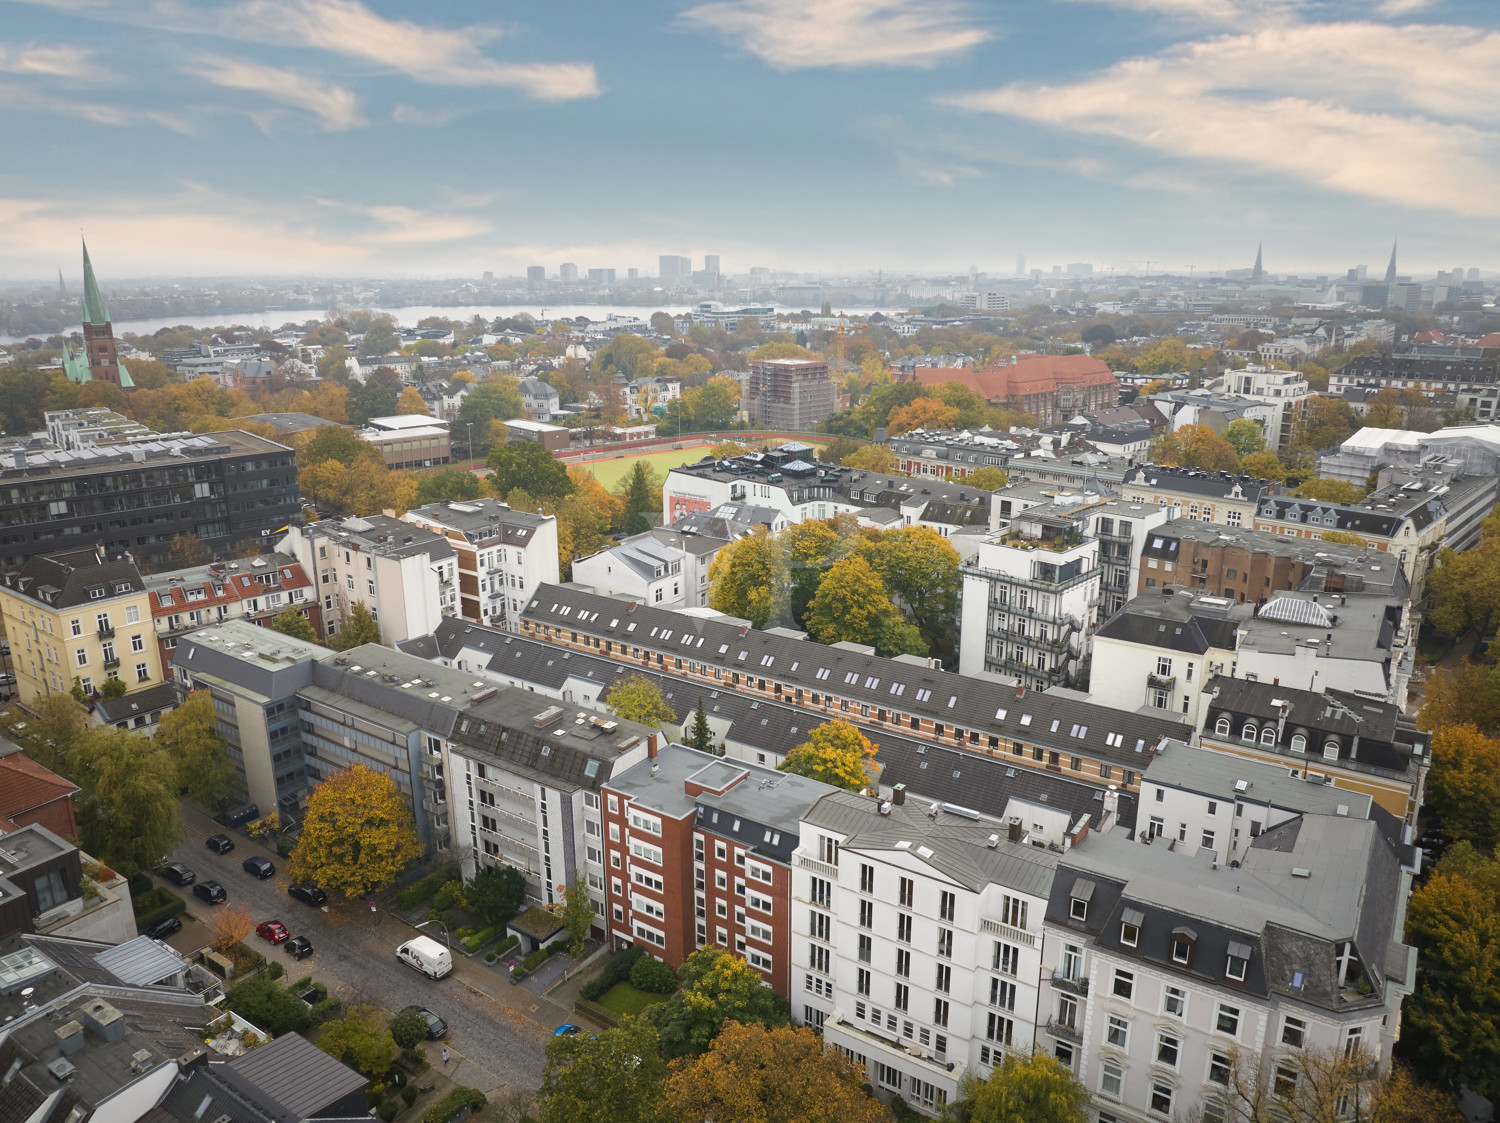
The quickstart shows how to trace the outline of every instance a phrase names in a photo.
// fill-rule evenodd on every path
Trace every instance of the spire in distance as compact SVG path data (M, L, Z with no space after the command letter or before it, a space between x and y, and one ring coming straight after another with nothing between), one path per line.
M110 318L98 288L85 242L83 248L84 292L83 299L83 322L98 325L108 323Z
M66 300L67 296L67 292L63 276L61 269L59 269L58 292L58 298L60 302Z
M1385 276L1385 284L1388 286L1395 284L1397 273L1397 240L1393 240L1393 246L1390 259Z
M1252 274L1252 280L1258 282L1262 280L1263 276L1263 242L1258 243L1256 258Z

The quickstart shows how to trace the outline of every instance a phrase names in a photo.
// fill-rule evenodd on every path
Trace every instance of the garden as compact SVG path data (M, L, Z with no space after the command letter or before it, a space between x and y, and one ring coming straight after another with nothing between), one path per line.
M583 986L577 1006L579 1010L609 1025L616 1025L624 1015L637 1016L649 1006L667 1000L678 988L678 976L664 963L647 955L643 948L633 947L617 954L607 963L600 975Z
M505 924L521 907L525 899L525 883L522 874L509 867L483 867L465 884L457 866L450 863L413 882L398 892L396 902L398 913L415 926L424 929L431 924L444 934L444 941L458 951L471 955L479 952L504 931ZM511 937L484 954L486 962L493 963L517 942Z

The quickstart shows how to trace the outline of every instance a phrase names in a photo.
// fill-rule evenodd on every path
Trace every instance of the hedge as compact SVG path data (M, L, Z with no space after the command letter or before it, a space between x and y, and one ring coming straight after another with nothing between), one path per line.
M493 950L497 958L502 955L506 954L509 950L519 944L519 938L512 934L498 944Z
M152 887L138 894L132 889L132 904L133 912L138 916L160 908L174 900L181 898L165 889Z
M499 925L491 925L466 938L462 941L466 949L470 951L476 951L483 945L495 936L499 929Z
M440 1101L429 1108L421 1123L449 1123L462 1109L469 1108L476 1112L488 1104L485 1095L477 1089L459 1085Z
M599 976L586 984L579 990L582 998L591 1001L596 1001L617 983L628 980L635 963L646 954L645 949L638 947L632 947L617 954L608 962Z
M170 895L172 899L166 904L142 914L137 915L136 920L138 931L142 931L157 921L165 917L178 915L184 912L187 906L185 900L175 895Z
M155 884L147 873L138 871L129 878L128 884L133 899L151 892Z
M419 879L399 892L397 898L398 907L404 910L414 908L438 892L445 884L459 876L459 869L453 865L447 865Z

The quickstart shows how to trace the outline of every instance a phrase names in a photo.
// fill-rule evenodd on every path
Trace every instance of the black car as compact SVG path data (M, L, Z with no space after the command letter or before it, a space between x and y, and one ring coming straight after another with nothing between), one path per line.
M294 936L284 944L284 950L294 958L299 961L307 956L313 954L313 948L308 938L304 936Z
M161 940L181 930L182 925L177 916L166 916L158 920L145 929L141 934L153 939Z
M208 837L205 842L206 847L217 854L225 854L231 852L235 847L234 841L228 836L222 833Z
M327 894L318 887L292 885L288 891L292 898L309 906L320 907L327 902Z
M252 856L242 861L242 869L256 877L263 880L274 875L276 866L268 859L260 856Z
M435 1040L446 1036L448 1032L448 1027L443 1019L431 1011L423 1007L413 1005L404 1008L402 1012L414 1011L422 1016L428 1023L428 1040Z
M194 895L210 904L223 903L227 898L227 892L217 881L211 880L196 883L193 888Z
M167 880L181 886L192 884L196 879L196 873L184 864L176 862L167 862L160 869L161 876Z

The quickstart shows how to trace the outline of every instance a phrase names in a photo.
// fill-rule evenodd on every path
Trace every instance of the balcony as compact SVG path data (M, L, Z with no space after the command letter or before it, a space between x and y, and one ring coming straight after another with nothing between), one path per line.
M114 669L120 667L121 661L117 655L112 657L107 657L103 659L103 665L105 669Z
M1082 1033L1073 1026L1059 1022L1056 1018L1050 1018L1046 1024L1045 1031L1049 1036L1060 1039L1069 1041L1079 1045L1083 1043Z
M796 864L822 876L834 879L838 878L838 869L836 865L830 864L800 853L794 853L793 857Z
M1175 676L1169 675L1163 675L1156 673L1147 673L1148 685L1153 688L1168 690L1173 690L1175 683Z
M112 639L115 635L115 628L111 625L100 625L97 629L97 636L101 639Z
M1045 593L1056 594L1098 580L1099 574L1097 567L1083 571L1070 578L1055 580L1047 580L1024 577L971 565L960 565L960 575L978 577L996 584L1029 589Z
M1000 936L1012 942L1035 948L1038 938L1032 933L1005 924L999 921L988 918L981 918L980 924L981 930L987 933Z
M1060 971L1053 971L1052 980L1054 988L1082 996L1087 996L1089 992L1089 981L1087 977L1071 977Z
M1130 543L1134 540L1130 532L1124 533L1099 531L1094 535L1100 539L1117 542Z

